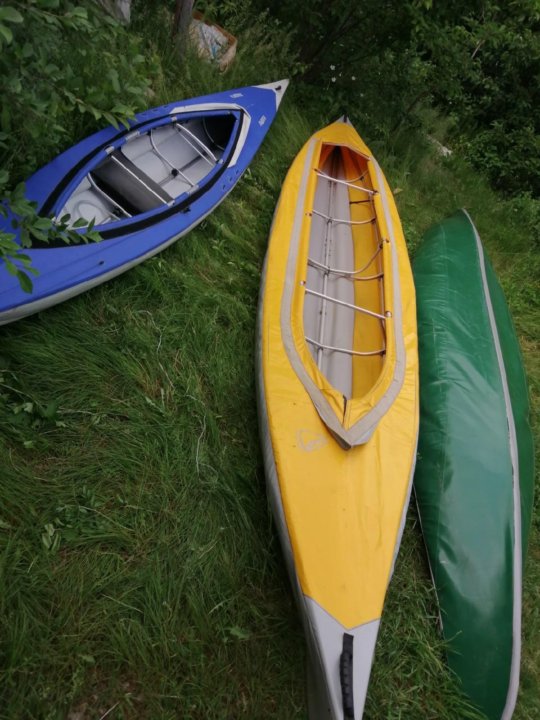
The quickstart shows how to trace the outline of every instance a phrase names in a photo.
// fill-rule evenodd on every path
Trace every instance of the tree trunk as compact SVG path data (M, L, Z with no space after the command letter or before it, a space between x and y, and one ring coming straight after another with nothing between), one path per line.
M192 17L194 0L176 0L175 12L173 24L173 37L178 35L181 51L184 49L187 42L189 27Z
M409 105L404 112L402 116L394 125L391 130L392 133L394 133L398 130L404 119L408 117L412 112L418 104L423 99L431 94L431 88L428 88L420 92L413 100Z
M308 56L303 58L305 63L309 66L312 66L322 53L328 50L334 41L341 37L343 32L345 35L361 21L358 18L348 29L347 26L353 17L356 9L355 5L353 4L347 15L342 20L340 24L334 27L330 27L326 35L319 43L317 47L310 52Z

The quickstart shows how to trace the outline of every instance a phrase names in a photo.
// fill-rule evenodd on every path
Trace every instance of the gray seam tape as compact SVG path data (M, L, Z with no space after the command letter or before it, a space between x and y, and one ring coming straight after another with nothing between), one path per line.
M513 600L513 620L512 657L508 692L505 706L501 720L510 720L515 707L519 685L521 644L521 603L522 571L521 504L519 478L519 464L516 432L506 372L493 308L487 279L483 247L478 232L467 211L462 209L473 230L478 252L484 293L502 383L509 433L509 446L513 472L514 529Z

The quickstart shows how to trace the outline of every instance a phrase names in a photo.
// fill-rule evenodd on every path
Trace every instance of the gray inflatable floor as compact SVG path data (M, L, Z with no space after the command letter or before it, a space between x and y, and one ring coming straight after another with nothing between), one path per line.
M306 285L308 289L349 304L355 305L355 277L324 270L329 267L351 272L358 269L355 265L355 226L347 223L352 222L349 185L333 182L325 176L342 180L347 180L341 149L337 146L330 154L321 169L316 188L312 219ZM355 323L378 323L384 327L384 321L373 319L363 314L359 317L357 311L308 292L305 297L304 312L304 330L313 358L330 383L349 399L353 394L353 363L365 361L373 362L374 358L362 358L353 354L354 346ZM366 269L364 275L382 273L380 254ZM372 310L383 313L382 282L380 300ZM375 211L368 195L364 195L368 202L369 214L374 217ZM372 241L376 253L378 240L375 234ZM356 183L370 187L366 178ZM344 222L329 221L328 217L346 221ZM377 227L374 223L372 233L377 234ZM384 337L381 337L381 352L384 346ZM350 352L340 352L331 348L339 348ZM364 162L364 169L359 169L359 174L366 171Z

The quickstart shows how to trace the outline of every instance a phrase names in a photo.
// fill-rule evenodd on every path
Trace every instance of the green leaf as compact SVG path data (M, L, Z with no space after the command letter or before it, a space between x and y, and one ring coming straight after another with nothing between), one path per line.
M30 234L35 238L39 240L44 242L48 242L49 239L47 234L44 232L33 227L30 227L29 230Z
M111 83L113 88L115 92L120 93L121 90L119 80L118 73L115 69L111 69L108 74L111 80Z
M19 182L15 188L12 193L12 199L15 200L25 200L25 186L24 182Z
M58 550L60 543L60 535L56 528L52 524L48 524L44 526L45 532L42 533L41 538L43 544L46 549L54 552Z
M0 24L0 36L2 36L5 40L7 44L11 43L13 39L13 34L11 30L6 25Z
M42 217L38 217L37 219L32 222L32 227L42 230L49 230L52 225L51 219Z
M30 278L26 273L21 270L17 270L16 274L19 281L21 287L24 292L31 293L33 290L33 284Z
M103 116L111 125L117 129L119 128L119 126L117 118L111 113L107 112L103 112Z
M10 274L13 276L16 276L18 271L17 268L13 262L6 258L5 259L5 265L8 272Z
M47 419L52 420L55 416L57 412L59 405L59 401L55 400L48 403L46 407L42 411L42 416Z
M88 19L88 13L86 9L87 8L79 7L72 8L71 15L77 17L84 19Z
M0 21L4 21L14 23L23 23L23 16L14 8L10 6L5 7L0 7Z
M234 637L240 640L246 640L251 637L251 633L237 626L229 627L229 634Z
M22 226L20 234L20 238L21 246L24 248L30 248L32 245L32 241L30 235L24 226L23 228Z
M93 115L96 120L100 120L102 116L102 112L96 108L92 106L88 106L86 109ZM80 107L78 108L82 111Z
M86 233L84 237L85 241L90 242L101 242L102 238L98 231L93 230L95 231L90 231Z

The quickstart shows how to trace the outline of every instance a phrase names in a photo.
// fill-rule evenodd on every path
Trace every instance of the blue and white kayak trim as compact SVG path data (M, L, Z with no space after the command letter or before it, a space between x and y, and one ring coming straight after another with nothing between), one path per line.
M39 274L33 281L33 292L29 294L21 289L17 278L9 274L4 263L0 260L0 325L12 322L61 302L100 284L156 254L197 225L226 197L249 165L272 123L288 84L287 79L279 82L228 91L162 106L138 114L127 129L107 127L70 148L34 174L26 183L26 197L37 204L38 214L60 220L68 214L71 225L80 219L93 221L103 240L97 243L65 245L36 244L24 251ZM12 225L14 217L0 218L0 231L17 234Z

